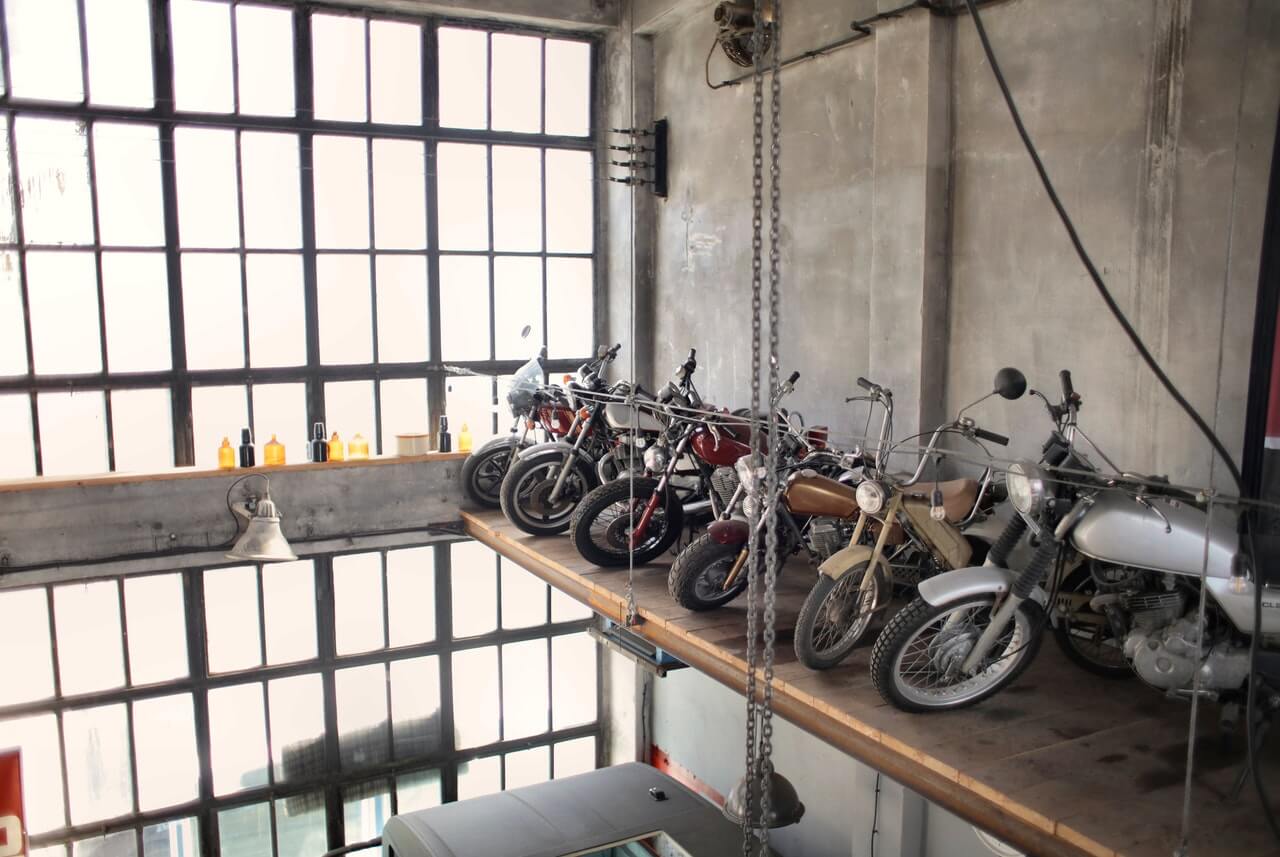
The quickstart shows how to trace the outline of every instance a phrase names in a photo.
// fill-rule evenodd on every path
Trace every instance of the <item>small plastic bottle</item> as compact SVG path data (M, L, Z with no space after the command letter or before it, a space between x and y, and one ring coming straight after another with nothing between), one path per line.
M324 436L325 432L323 423L317 421L313 427L313 438L310 445L311 460L314 462L323 462L329 460L329 446Z
M239 463L240 467L247 468L256 466L256 458L255 449L253 445L251 432L249 428L243 428L241 434L241 444L239 448Z
M328 456L330 461L341 461L345 460L345 453L344 446L337 432L333 432L328 444Z
M369 450L368 443L360 433L356 433L348 443L347 458L351 460L364 460L369 458Z
M472 437L467 423L463 423L458 434L457 441L457 451L461 453L470 453L472 448Z
M236 449L230 445L229 437L224 436L217 452L218 469L234 469L236 465Z
M437 437L437 452L452 452L452 442L447 415L443 415L439 417L439 431Z
M285 446L277 440L277 436L273 434L270 441L264 447L264 464L268 466L279 466L286 464L285 450Z

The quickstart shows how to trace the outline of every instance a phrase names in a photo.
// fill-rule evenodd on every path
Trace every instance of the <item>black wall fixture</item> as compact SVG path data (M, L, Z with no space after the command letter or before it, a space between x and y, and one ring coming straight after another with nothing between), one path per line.
M627 171L625 175L608 177L610 181L637 187L649 187L656 196L666 199L668 191L668 119L659 119L648 129L626 128L612 128L611 133L622 137L624 142L608 145L611 151L624 153L626 160L610 159L610 166Z

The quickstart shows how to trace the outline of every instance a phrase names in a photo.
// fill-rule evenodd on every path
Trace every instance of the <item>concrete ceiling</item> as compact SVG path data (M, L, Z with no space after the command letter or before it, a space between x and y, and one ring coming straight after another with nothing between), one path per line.
M604 29L618 26L621 19L622 0L327 0L331 3L406 13L433 13L462 17L504 21L535 26L581 29ZM306 0L299 0L301 6Z

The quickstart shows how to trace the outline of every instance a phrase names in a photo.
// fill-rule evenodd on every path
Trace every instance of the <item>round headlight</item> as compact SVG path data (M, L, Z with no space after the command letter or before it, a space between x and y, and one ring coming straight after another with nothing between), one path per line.
M759 484L764 468L752 468L750 455L744 455L735 462L734 467L740 483L748 495L753 495L759 493Z
M1039 513L1045 497L1045 473L1034 465L1029 463L1013 463L1006 474L1006 485L1010 502L1021 515L1033 516Z
M863 513L875 515L884 508L886 497L885 489L877 482L870 480L865 480L858 485L855 496L858 506Z
M644 451L644 462L646 469L652 472L660 472L665 471L669 460L668 454L665 446L660 444L657 444Z

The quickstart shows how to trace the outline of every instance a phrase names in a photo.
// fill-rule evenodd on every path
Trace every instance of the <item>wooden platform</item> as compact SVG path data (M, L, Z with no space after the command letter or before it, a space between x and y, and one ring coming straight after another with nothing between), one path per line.
M812 581L813 571L802 563L789 565L780 581L775 703L778 714L1030 855L1124 855L1128 857L1171 857L1179 842L1189 709L1185 703L1170 701L1136 681L1109 681L1090 675L1067 661L1048 639L1035 662L1013 687L984 704L952 713L912 716L884 704L870 683L865 646L839 668L825 673L810 672L795 661L790 630ZM1243 738L1224 739L1218 734L1216 705L1201 706L1189 857L1280 857L1280 846L1270 835L1251 786L1234 803L1225 799L1243 760ZM643 622L634 630L692 666L739 691L745 686L745 609L740 602L710 613L688 613L666 594L667 562L636 569L635 594ZM468 534L615 621L625 617L626 571L601 570L581 558L566 537L536 538L524 535L496 512L462 513ZM1280 771L1280 753L1270 752L1263 761L1265 772Z

